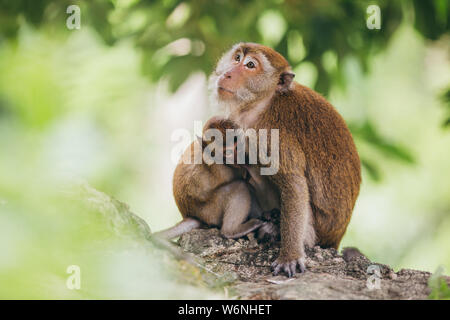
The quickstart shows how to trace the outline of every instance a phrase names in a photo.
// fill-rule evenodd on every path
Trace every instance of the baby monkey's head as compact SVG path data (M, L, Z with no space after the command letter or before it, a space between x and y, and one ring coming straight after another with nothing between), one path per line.
M199 138L199 142L201 143L203 152L203 160L209 165L214 163L221 164L228 164L232 165L237 163L238 145L241 140L242 135L239 126L233 121L225 117L215 116L208 120L203 129L202 138Z

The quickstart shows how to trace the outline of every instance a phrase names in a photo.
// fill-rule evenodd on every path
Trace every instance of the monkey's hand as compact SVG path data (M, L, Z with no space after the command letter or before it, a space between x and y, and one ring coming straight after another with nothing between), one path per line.
M274 209L270 211L266 211L262 213L262 218L265 222L258 230L257 235L257 239L261 242L267 242L272 243L280 240L280 213L278 209Z
M293 277L297 270L297 266L299 270L302 273L306 271L305 262L304 258L300 258L295 260L285 261L287 260L280 256L272 263L271 267L273 271L273 275L275 276L277 275L282 271L286 273L288 277Z
M269 211L264 211L262 214L262 218L264 221L268 221L272 222L276 225L279 226L280 224L280 210L275 208Z
M267 242L271 243L280 240L280 233L279 226L272 222L268 221L267 221L258 229L257 234L257 239L261 242Z

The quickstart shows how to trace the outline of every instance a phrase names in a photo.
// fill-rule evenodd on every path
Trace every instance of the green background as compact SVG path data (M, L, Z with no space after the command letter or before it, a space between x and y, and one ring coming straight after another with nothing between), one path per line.
M449 1L338 1L326 0L304 1L177 1L101 0L79 1L0 1L0 298L223 298L223 291L209 289L195 282L173 279L177 270L169 268L156 256L116 238L104 228L105 221L79 204L66 200L66 186L84 180L96 188L126 203L155 230L168 227L181 219L171 194L171 178L175 164L171 159L175 141L170 137L174 130L184 128L193 134L194 121L207 120L214 112L208 105L206 79L220 55L236 41L253 41L272 46L288 59L296 74L296 80L313 88L328 98L345 118L354 136L363 165L363 183L354 214L342 246L356 246L373 261L388 264L396 269L415 268L434 272L440 265L450 271L450 149L449 114L450 62ZM82 269L82 290L73 291L66 289L67 267L74 264ZM81 9L81 29L72 31L66 27L67 7L76 3ZM381 9L381 30L368 30L366 7L376 3Z

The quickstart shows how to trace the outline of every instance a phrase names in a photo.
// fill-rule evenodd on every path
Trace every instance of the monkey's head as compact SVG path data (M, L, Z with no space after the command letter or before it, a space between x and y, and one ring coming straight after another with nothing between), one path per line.
M240 132L236 131L240 128L235 122L229 119L219 116L215 116L208 120L204 127L203 126L202 138L198 137L199 141L202 147L202 151L208 148L208 152L203 152L204 161L208 164L212 164L213 160L223 159L224 163L226 162L228 158L232 159L234 164L236 161L237 152L236 154L238 140L241 138ZM231 138L227 142L227 134L232 134ZM217 150L220 154L216 154Z
M238 43L225 53L219 61L215 70L210 77L209 84L213 100L222 105L237 107L255 102L271 95L277 91L288 91L295 75L292 73L290 65L284 57L273 49L259 44L251 43Z

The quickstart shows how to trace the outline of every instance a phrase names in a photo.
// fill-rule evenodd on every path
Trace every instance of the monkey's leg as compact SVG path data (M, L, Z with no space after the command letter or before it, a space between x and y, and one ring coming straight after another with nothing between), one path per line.
M254 231L263 225L264 223L263 221L256 219L251 219L246 222L238 226L234 231L230 230L224 231L222 227L221 231L222 235L223 235L227 238L232 239L237 239L242 237Z
M251 219L253 218L263 220L263 214L264 212L260 205L258 200L255 194L254 189L250 184L246 183L246 185L250 193L251 200L251 204L249 214L249 218Z
M202 223L198 220L189 217L184 219L173 227L163 230L153 234L155 236L156 236L167 239L171 239L179 236L192 230L200 227Z
M227 238L231 238L234 239L239 238L257 229L263 224L262 220L252 218L251 220L246 221L249 217L252 198L247 185L244 181L235 181L218 190L217 196L227 199L224 205L224 212L221 230L221 234ZM226 196L220 194L225 192Z
M274 275L277 275L280 271L284 271L290 278L295 274L298 267L301 273L306 270L304 262L305 259L304 244L313 245L315 236L312 226L312 213L309 201L309 195L307 183L305 177L288 175L276 177L285 180L280 189L281 195L281 247L279 257L273 262L272 267Z

